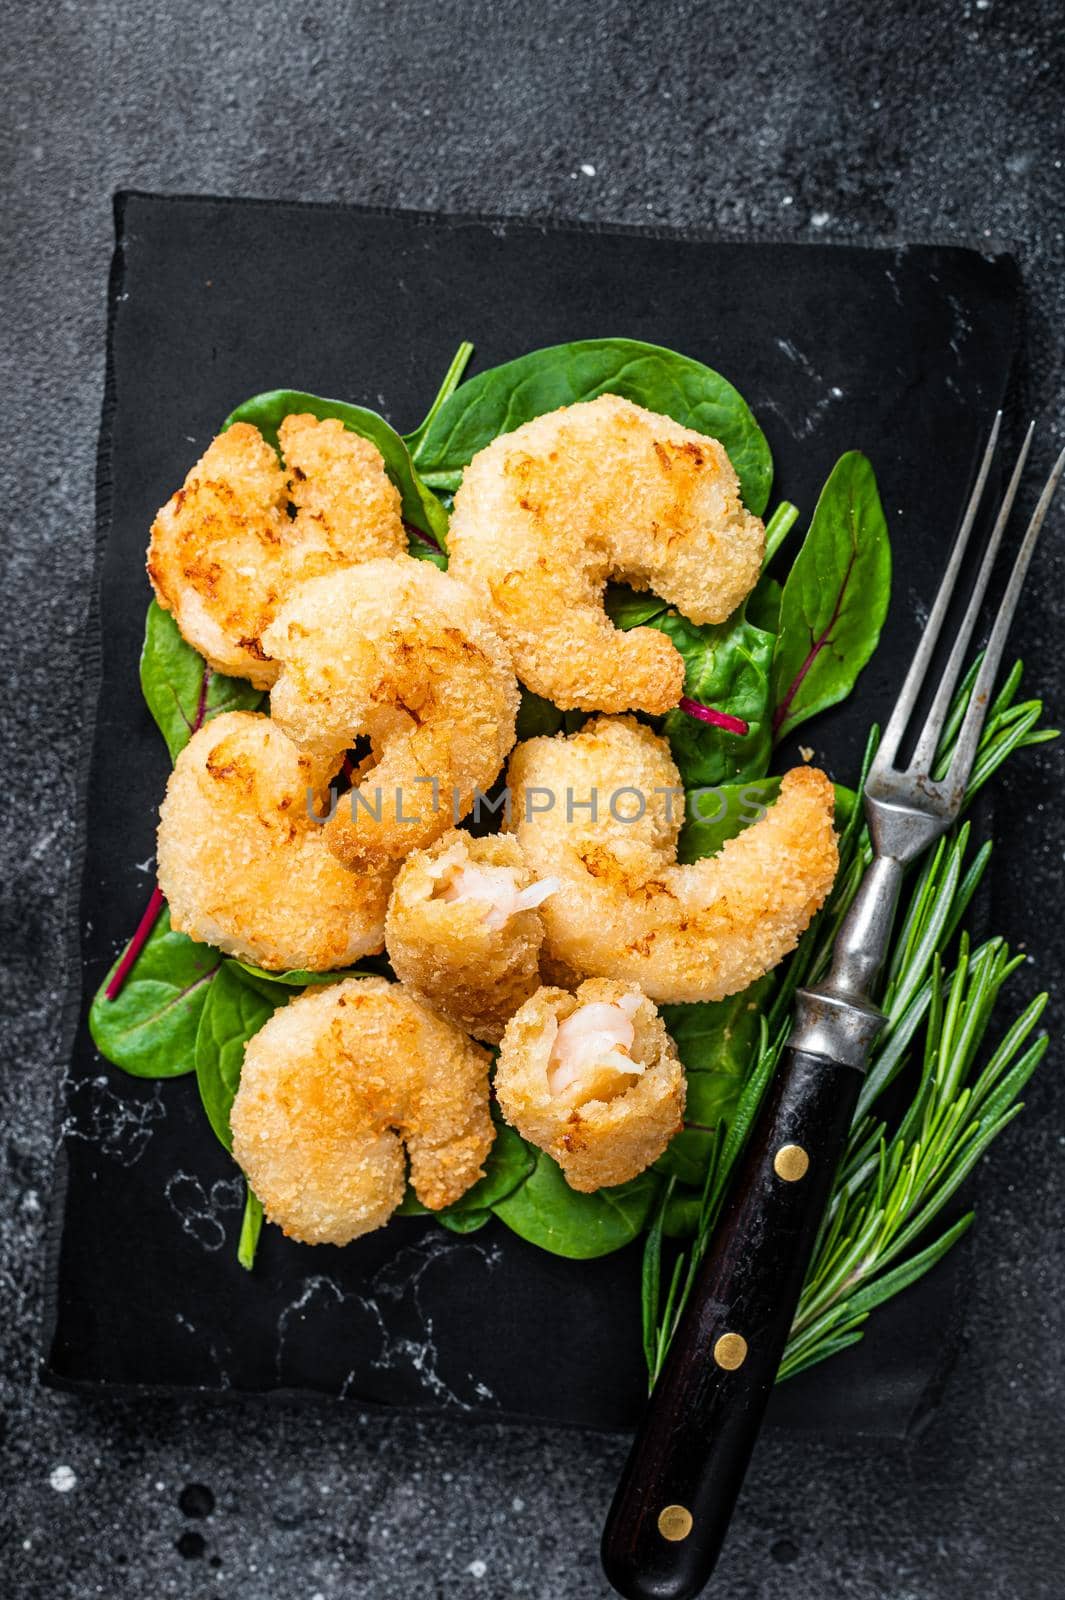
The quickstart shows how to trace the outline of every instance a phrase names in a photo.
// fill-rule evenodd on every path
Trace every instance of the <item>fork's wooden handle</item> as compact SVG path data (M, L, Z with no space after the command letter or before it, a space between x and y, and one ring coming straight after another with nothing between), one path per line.
M602 1546L603 1567L613 1587L628 1600L687 1600L703 1589L720 1551L785 1346L819 1226L852 1119L862 1078L860 1070L797 1051L787 1050L734 1177L726 1203L635 1440L607 1520Z

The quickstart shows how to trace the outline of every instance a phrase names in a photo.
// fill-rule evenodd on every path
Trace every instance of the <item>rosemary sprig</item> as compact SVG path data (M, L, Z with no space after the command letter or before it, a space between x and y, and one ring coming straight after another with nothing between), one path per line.
M992 853L986 842L970 858L971 824L962 820L914 872L906 891L889 953L882 1004L888 1020L878 1040L779 1374L786 1378L859 1341L871 1310L917 1280L945 1255L973 1220L969 1212L926 1245L921 1239L991 1143L1021 1109L1018 1097L1047 1048L1046 1035L1028 1042L1047 1001L1041 994L1011 1023L983 1066L976 1066L1004 985L1023 960L996 937L973 949L960 927ZM667 1189L645 1246L643 1286L644 1344L651 1386L659 1372L717 1220L733 1166L745 1142L786 1042L794 990L824 976L840 923L852 901L872 852L859 803L840 839L840 868L833 894L782 972L764 1011L760 1043L729 1126L719 1130L710 1153L694 1240L675 1260L664 1301L661 1292L664 1219L673 1188ZM1057 737L1057 730L1040 728L1041 700L1017 701L1023 667L1015 664L989 711L966 797L966 805L1015 750ZM919 1048L920 1070L908 1102L896 1113L894 1132L873 1109ZM945 770L979 666L978 658L960 687L942 739L939 771ZM874 730L863 765L858 798L877 742ZM946 958L957 939L957 954L951 966Z
M1045 1034L1023 1048L1043 1010L1047 996L1038 996L1016 1020L983 1069L973 1077L974 1060L1004 982L1024 958L1011 955L1002 939L990 940L971 953L964 933L955 970L946 977L938 953L933 959L932 977L910 1004L926 1015L920 1078L900 1124L890 1138L884 1121L867 1115L855 1123L779 1374L782 1379L806 1368L861 1336L858 1330L874 1307L917 1279L945 1254L973 1220L971 1211L915 1255L907 1254L964 1180L993 1139L1022 1110L1017 1098L1046 1050Z

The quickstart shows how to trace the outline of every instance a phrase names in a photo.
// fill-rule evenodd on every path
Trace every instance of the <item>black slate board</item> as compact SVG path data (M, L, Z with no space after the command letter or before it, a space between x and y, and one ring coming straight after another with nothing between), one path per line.
M1005 393L1017 336L1019 286L1012 261L951 248L867 249L726 244L664 234L293 205L125 195L119 196L98 502L99 588L86 650L89 693L99 688L84 795L84 879L73 940L82 953L70 1000L71 1067L62 1084L43 1378L62 1387L325 1394L371 1404L552 1420L612 1429L632 1426L642 1397L637 1247L594 1263L566 1263L527 1246L497 1223L464 1240L420 1220L402 1220L342 1251L299 1247L267 1228L253 1276L234 1261L242 1186L203 1119L193 1081L137 1083L99 1060L83 1023L87 1001L136 923L152 883L155 810L169 770L165 748L138 695L137 663L147 598L142 555L151 518L236 402L257 391L284 385L369 404L405 430L419 421L460 338L473 338L481 366L560 340L620 333L676 347L722 370L754 405L777 458L776 492L811 510L819 486L842 449L864 448L877 468L898 564L892 613L884 643L853 701L801 731L838 779L852 779L869 721L883 716L911 652L990 417ZM878 1314L863 1345L776 1392L774 1420L899 1435L917 1424L932 1402L956 1337L958 1264L943 1268Z

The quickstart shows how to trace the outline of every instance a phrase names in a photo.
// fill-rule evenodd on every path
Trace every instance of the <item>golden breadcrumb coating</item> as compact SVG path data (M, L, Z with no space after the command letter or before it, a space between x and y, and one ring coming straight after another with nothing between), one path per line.
M359 773L358 802L344 795L325 831L329 846L347 866L376 869L430 843L472 810L476 791L486 791L498 775L514 741L519 692L508 653L485 616L484 607L467 588L429 563L403 557L370 562L304 583L285 601L263 639L270 655L282 664L271 698L272 715L302 747L330 756L346 750L362 734L371 739L374 761Z
M328 804L324 791L337 764L300 751L277 725L261 713L233 712L216 717L195 733L178 758L161 807L158 835L158 876L176 930L239 957L273 969L325 970L344 966L381 949L391 872L360 876L345 869L326 847L323 827L308 815L308 789L312 793L315 812L324 815Z
M292 563L291 581L380 557L406 554L408 546L401 515L401 495L388 477L380 450L371 441L347 429L338 418L319 420L309 414L291 414L280 423L279 439L287 471L286 490L296 514L290 526Z
M450 572L485 592L523 684L565 709L663 713L678 703L684 680L684 662L668 637L651 627L617 631L603 609L607 577L616 577L638 590L651 589L695 623L722 621L736 608L758 578L764 550L764 524L742 507L737 476L721 444L617 396L606 394L536 418L493 441L470 461L455 499L449 534Z
M574 993L583 980L582 975L563 961L552 954L547 945L545 929L545 943L541 946L539 967L541 986L562 988Z
M439 1012L476 1037L497 1045L508 1019L539 985L538 958L545 931L537 906L552 884L536 885L515 838L506 834L479 838L453 830L404 861L393 884L385 926L386 951L398 977L423 996Z
M510 1020L503 1035L494 1086L503 1115L523 1137L548 1153L558 1163L572 1189L587 1192L629 1181L657 1160L682 1125L687 1083L675 1047L653 1003L632 983L599 978L582 983L575 994L556 988L540 988Z
M762 818L725 844L717 855L682 867L675 858L683 811L679 777L666 740L632 718L599 717L573 736L539 737L517 746L509 765L513 827L532 872L561 878L563 887L542 906L548 956L584 974L629 979L660 1003L718 1000L745 988L790 952L829 892L839 864L833 827L834 790L827 776L816 768L800 767L784 775L779 797ZM595 795L598 819L581 806ZM548 793L556 800L545 810Z
M160 606L172 612L184 637L220 672L249 679L259 688L269 688L278 670L262 649L262 636L280 601L299 580L376 557L405 553L407 546L399 493L388 477L380 451L369 441L347 430L337 418L320 421L309 415L292 415L283 420L278 433L286 467L252 424L238 423L216 437L152 525L147 568Z
M454 1202L480 1177L495 1134L489 1109L488 1054L405 989L380 977L353 978L305 993L280 1009L246 1045L240 1084L231 1112L233 1152L270 1219L300 1242L343 1244L386 1223L403 1198L405 1182L404 1146L417 1199L434 1211Z

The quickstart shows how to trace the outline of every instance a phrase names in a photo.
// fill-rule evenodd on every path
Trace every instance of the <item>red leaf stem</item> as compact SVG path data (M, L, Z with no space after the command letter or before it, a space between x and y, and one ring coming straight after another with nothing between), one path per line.
M440 554L444 554L443 548L435 538L409 521L404 521L403 525L406 532L418 542Z
M749 734L749 723L740 718L705 705L687 697L682 697L679 702L679 709L691 717L734 734L742 736Z
M815 639L811 633L811 648L775 711L773 717L773 728L774 738L778 735L790 712L792 703L798 691L821 651L832 642L832 631L840 617L843 604L856 561L857 550L854 546L828 623L820 636Z
M105 990L105 995L108 1000L116 999L146 942L165 903L161 890L156 885L138 926Z

